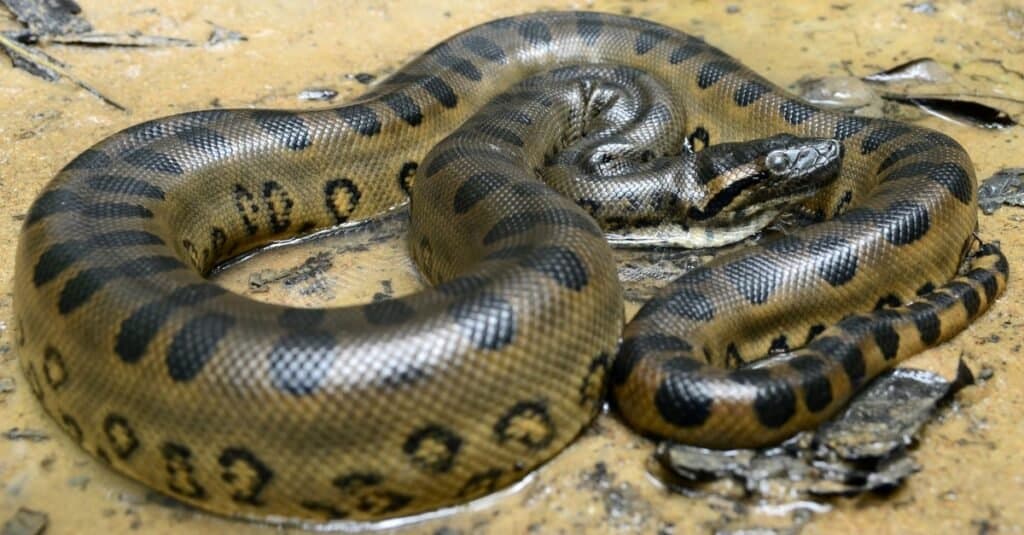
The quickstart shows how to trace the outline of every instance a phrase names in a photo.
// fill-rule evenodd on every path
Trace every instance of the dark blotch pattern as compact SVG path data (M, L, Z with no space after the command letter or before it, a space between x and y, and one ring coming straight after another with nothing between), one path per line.
M978 268L970 271L966 276L969 279L981 285L985 293L987 302L992 302L998 292L998 282L992 272ZM1007 272L1001 271L1005 274Z
M378 115L375 110L364 104L352 104L335 109L337 115L353 130L364 136L373 136L379 133L381 129L381 122Z
M848 282L856 275L858 264L858 257L855 246L840 236L826 236L809 243L808 249L815 258L816 271L819 276L833 286L840 286Z
M784 379L772 377L767 369L739 369L730 374L730 379L741 384L755 387L755 398L753 406L758 421L767 428L779 428L792 418L796 410L796 396L791 386Z
M848 116L840 119L836 124L833 136L835 139L842 141L857 134L869 124L869 120L864 118Z
M298 151L309 147L312 143L312 137L308 127L302 119L294 113L284 111L262 110L252 111L254 121L262 128L273 136L277 141L291 150Z
M364 316L369 323L376 325L395 325L403 323L412 318L415 314L415 310L400 300L395 300L391 299L368 304L363 307Z
M831 383L828 376L828 366L826 362L815 356L804 355L792 359L786 363L800 375L800 385L804 396L804 400L808 410L812 412L818 412L827 408L833 399Z
M973 318L977 313L981 305L980 297L977 291L969 284L957 281L949 284L945 287L952 293L956 300L962 303L969 318Z
M454 108L458 103L458 98L452 87L446 82L438 76L429 76L420 81L419 85L436 100L446 108Z
M938 339L941 333L941 322L939 318L935 307L928 303L911 303L908 307L911 313L911 317L916 327L920 334L922 342L928 345L934 344Z
M149 245L164 245L163 240L154 234L145 231L135 230L120 230L97 235L87 239L57 243L49 247L40 257L34 269L33 282L35 286L39 287L55 278L75 263L93 253L101 253L109 249L125 247Z
M217 346L235 324L235 319L231 316L220 314L212 313L195 317L188 322L174 335L166 357L166 364L169 375L176 382L186 382L192 380L198 375L209 360L216 352Z
M174 175L181 175L184 171L180 163L174 158L166 154L160 153L147 148L140 148L121 156L124 160L131 164L148 170Z
M657 351L668 351L684 353L688 353L693 350L689 343L675 336L654 333L624 340L621 346L618 357L614 359L610 373L613 384L620 386L626 383L636 364L649 353Z
M177 138L183 141L188 145L202 152L209 157L215 159L223 156L231 151L231 144L224 136L213 130L202 126L195 126L179 131L176 135Z
M538 20L525 20L520 25L518 29L520 35L530 44L534 46L541 45L548 45L552 39L551 33L549 27L544 23Z
M577 14L577 33L586 45L593 46L601 35L604 24L600 17L594 13L582 12Z
M99 150L89 149L80 154L73 160L65 166L64 170L90 170L105 169L111 166L114 161L107 155Z
M537 249L522 259L519 264L544 274L561 286L575 291L579 291L586 287L589 281L589 276L586 266L577 254L571 250L563 247L554 246Z
M403 445L403 451L417 467L433 473L444 473L450 471L462 444L462 439L449 429L436 425L430 425L416 431L409 436Z
M699 70L697 82L700 89L707 89L716 83L724 76L739 69L739 65L733 61L725 60L715 60L702 64Z
M311 328L309 329L297 329L283 336L275 345L269 355L270 376L275 387L282 391L295 396L308 395L315 392L333 364L335 357L334 353L336 342L333 336L326 332Z
M900 200L893 203L889 208L888 212L892 218L890 224L884 227L883 234L887 241L895 245L905 245L915 242L928 233L931 225L929 212L925 206L911 201Z
M502 64L507 62L507 58L502 48L493 41L482 36L471 35L464 38L462 41L463 46L472 53L491 62Z
M179 309L196 305L223 294L225 290L214 283L202 283L178 288L165 298L148 303L138 308L126 319L122 322L117 335L115 346L115 352L124 363L135 363L141 359L149 344L174 313Z
M583 230L594 236L603 236L602 232L596 225L595 221L584 214L567 210L554 209L540 211L520 212L505 216L492 227L482 239L485 246L529 231L540 225L558 226Z
M789 123L795 125L801 124L816 114L817 110L812 106L803 102L795 100L786 100L780 106L779 110L785 120Z
M714 303L705 295L698 290L684 287L673 292L663 303L655 302L657 308L666 310L674 315L694 321L704 322L713 319L715 315Z
M482 294L459 300L449 307L449 313L462 329L466 337L470 339L476 346L482 349L495 350L502 348L513 341L516 330L516 319L515 312L511 304L503 298L486 294Z
M418 126L422 121L423 117L421 108L412 98L407 95L400 93L395 93L382 96L382 101L391 109L407 124L411 126Z
M877 128L869 132L862 141L860 150L862 154L870 154L885 144L910 132L910 128L902 125L894 124L888 124L888 125Z
M59 298L58 309L61 314L69 314L85 303L96 293L109 283L124 278L140 278L186 267L177 258L166 256L144 256L110 267L91 268L82 271L64 285Z
M733 95L733 99L736 104L741 107L746 107L760 99L764 95L770 92L770 88L759 82L755 81L747 81L737 88Z
M745 257L725 265L723 270L726 276L738 291L752 304L764 304L775 291L782 278L782 270L775 264L762 257Z
M471 175L466 180L457 190L454 197L453 208L456 214L463 214L467 212L480 202L504 187L511 181L509 177L500 173L486 171Z
M694 361L688 359L672 359L665 362L663 369L666 376L656 389L654 401L656 409L663 419L673 425L684 427L694 427L702 425L710 416L713 400L709 393L703 388L699 382L695 382L690 374L696 369L691 366Z
M636 54L643 55L650 51L659 43L668 38L670 34L668 30L660 28L651 28L643 31L637 36L634 47Z
M264 505L260 495L269 482L273 479L274 474L272 470L252 452L243 448L232 447L225 449L217 459L218 464L222 467L221 480L231 487L231 497L234 502L256 506Z
M163 200L165 195L163 190L156 186L147 182L137 179L125 176L107 175L100 175L86 179L86 184L93 190L121 195L142 197Z
M808 345L808 349L819 353L828 359L839 362L843 368L853 389L857 389L861 385L865 377L866 371L866 365L861 349L854 344L836 336L826 336L817 338Z

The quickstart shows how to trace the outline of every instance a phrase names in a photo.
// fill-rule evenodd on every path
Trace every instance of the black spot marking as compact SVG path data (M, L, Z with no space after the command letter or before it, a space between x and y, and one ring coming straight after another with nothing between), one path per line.
M436 59L439 63L468 80L475 81L480 81L482 78L482 74L478 68L470 61L454 55L446 54L441 54Z
M927 345L932 345L937 341L941 333L941 321L933 305L926 303L912 303L907 306L911 313L911 318L920 334L922 342Z
M222 135L215 131L205 127L199 126L194 126L177 132L176 137L192 147L202 152L211 158L215 158L229 154L232 150L231 143Z
M434 473L445 473L451 470L462 444L462 439L449 429L436 425L428 425L412 433L403 444L403 451L414 465L421 469Z
M421 108L412 98L407 95L400 93L393 93L382 96L382 101L400 117L405 122L411 126L418 126L422 121L423 117Z
M810 327L808 333L807 337L805 341L805 345L809 344L813 340L820 334L826 330L826 326L821 324L815 324Z
M165 243L157 236L146 231L132 230L122 230L100 234L84 240L63 242L52 245L41 255L34 269L33 281L36 288L50 281L62 273L70 266L92 253L109 249L142 245L161 245Z
M335 339L330 333L313 329L299 329L284 335L275 345L268 357L272 382L276 388L294 396L308 395L316 391L323 379L328 373L335 359Z
M64 167L64 170L96 170L109 168L113 164L113 160L107 155L101 151L94 149L88 149L80 154L73 160Z
M790 348L786 334L782 334L772 340L768 353L770 355L774 355L789 352Z
M458 99L454 91L449 84L437 76L429 76L420 81L419 85L425 89L428 93L446 108L454 108L458 104Z
M124 160L133 165L148 170L174 175L181 175L184 171L181 165L174 157L144 147L137 149L122 156Z
M673 314L680 317L695 321L709 321L715 317L715 308L713 302L700 291L690 288L684 287L674 291L663 303L661 307ZM652 311L657 310L652 307Z
M864 379L866 371L866 364L860 349L854 344L835 336L817 337L807 348L820 353L827 358L839 362L843 368L853 389L858 388Z
M302 150L312 145L312 136L306 124L296 113L276 110L253 110L252 117L258 125L273 136L277 141L291 150L296 151Z
M928 210L924 205L908 201L895 201L886 212L893 217L883 229L883 234L887 241L895 245L906 245L916 241L928 233L930 229L930 218Z
M962 303L969 318L973 318L977 313L981 305L980 297L977 291L969 284L957 281L948 284L946 287L956 299Z
M324 187L325 202L328 209L333 216L337 225L346 222L359 205L361 195L360 191L354 182L346 178L339 178L327 182Z
M760 99L764 95L771 92L771 89L758 81L747 81L737 88L733 95L733 99L736 104L741 107L746 107Z
M256 200L255 196L241 184L235 184L233 194L235 201L235 208L240 217L248 235L253 235L257 233L259 228L255 221L259 217L260 207Z
M181 269L185 267L178 259L168 256L143 256L112 267L91 268L82 271L64 285L59 298L58 307L59 312L63 315L69 314L85 303L97 292L110 282L120 279L129 279L142 278L174 270Z
M473 474L466 482L459 491L457 496L461 498L468 498L480 496L492 493L498 488L498 484L503 473L501 469L493 468L485 471Z
M364 104L351 104L336 109L335 111L340 118L352 129L362 135L367 137L377 135L381 130L381 122L378 115L375 110Z
M861 148L861 154L870 154L886 143L906 134L912 130L904 125L888 124L886 126L880 127L870 131L862 141Z
M773 263L764 258L756 257L743 257L736 261L727 264L723 270L726 276L737 290L752 304L764 304L775 291L782 278L782 271Z
M412 501L411 496L380 487L384 481L380 475L373 473L355 473L335 478L331 483L339 489L347 501L351 501L355 509L366 514L383 515L399 511Z
M531 254L523 258L519 264L537 271L550 278L563 287L576 291L582 290L589 283L589 275L585 265L576 253L565 247L552 246L537 249Z
M795 125L801 124L813 116L817 113L817 109L806 103L795 100L786 100L779 107L780 112L785 120L789 123Z
M921 296L931 293L935 290L935 284L931 282L927 282L916 290L916 295Z
M550 30L546 24L538 20L524 20L518 29L519 34L532 46L543 45L547 45L551 42L552 38Z
M516 319L515 312L511 304L503 298L491 295L472 295L467 298L458 300L449 307L449 313L462 329L465 336L481 349L497 350L513 342L516 330Z
M268 213L270 228L273 233L279 233L288 229L291 225L291 214L294 203L287 191L281 184L275 181L268 181L263 183L263 201Z
M902 301L898 295L890 293L883 296L879 298L875 305L874 310L881 310L879 309L898 307L902 305Z
M622 344L617 358L613 362L610 375L613 384L620 386L626 383L636 364L649 353L664 351L679 353L688 353L692 352L692 346L684 340L674 336L655 333L625 339Z
M561 209L552 209L539 211L519 212L502 218L489 230L483 239L483 244L488 245L529 231L540 225L565 227L583 230L594 236L603 236L602 232L593 219L579 212Z
M60 420L65 430L73 441L78 444L82 444L84 439L84 434L79 422L70 415L65 413L61 413Z
M967 273L966 277L982 286L986 296L986 301L990 303L993 301L998 293L998 282L994 274L987 270L980 268L976 268Z
M539 450L549 445L555 436L554 424L549 414L546 402L542 401L521 401L510 408L494 425L494 431L497 441L501 444L513 442L531 450Z
M671 33L667 30L662 28L649 28L640 32L636 39L634 48L637 55L643 55L653 49L656 45L669 37Z
M168 478L167 483L168 489L174 493L191 499L202 500L208 498L205 490L195 479L193 474L195 470L192 461L192 454L190 449L183 445L171 442L165 442L160 450L165 462L165 467Z
M587 46L593 46L597 41L602 31L604 23L596 14L587 12L581 12L577 14L577 33L582 39Z
M189 321L177 331L168 350L165 361L170 377L177 382L188 382L201 372L203 368L216 351L217 346L235 324L235 319L231 316L214 313L209 313L194 318Z
M465 48L474 54L493 63L503 64L507 62L507 58L502 48L493 41L484 37L476 35L469 35L462 40L462 43Z
M753 406L759 422L765 427L775 429L782 426L793 417L796 411L796 396L791 386L785 380L772 377L767 369L739 369L730 374L730 379L740 384L753 386L756 391Z
M414 161L408 161L403 164L398 175L398 182L402 190L407 196L411 195L412 181L416 173L418 167L418 163Z
M903 160L929 151L936 146L928 142L919 142L903 146L895 150L883 160L879 167L877 172L880 174Z
M656 409L663 419L673 425L684 427L696 427L702 425L710 416L713 399L700 383L693 380L689 374L693 369L694 360L682 358L667 360L662 367L666 373L666 377L657 388L654 400Z
M828 407L833 399L831 383L828 377L828 364L816 356L804 355L789 360L787 364L799 374L801 387L807 409L812 412L818 412Z
M927 175L928 179L943 186L956 198L965 205L970 203L973 197L974 188L971 176L965 169L956 163L948 162L944 162L934 167Z
M674 48L669 57L669 63L675 65L681 63L697 55L703 51L705 47L692 43L688 43Z
M707 89L719 81L722 77L739 69L739 65L730 60L715 60L704 63L699 69L697 82L700 89Z
M202 283L179 288L166 297L146 304L138 308L122 323L118 332L114 351L122 361L129 364L137 362L142 358L150 342L174 313L180 308L192 306L201 303L225 293L224 289L212 283Z
M221 478L230 488L232 500L236 502L256 506L264 505L259 496L273 478L274 474L272 470L254 454L246 448L226 448L218 458L218 464L222 467Z
M370 323L376 325L395 325L403 323L412 318L415 314L415 310L400 300L391 299L387 300L370 303L362 307L365 318Z
M127 460L138 450L140 443L134 431L126 418L118 414L110 413L105 418L103 424L104 434L109 442L112 449L117 457L123 460Z
M833 137L840 141L844 140L855 135L864 129L869 123L868 119L860 117L847 116L840 119L835 126Z
M809 243L808 248L815 260L817 274L832 286L840 286L850 281L856 274L858 266L858 258L856 247L847 240L838 236L825 236Z

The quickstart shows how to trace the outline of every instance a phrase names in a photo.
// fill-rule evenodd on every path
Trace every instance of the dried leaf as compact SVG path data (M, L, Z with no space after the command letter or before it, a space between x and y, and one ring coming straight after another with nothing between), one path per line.
M1024 168L1007 168L999 171L982 182L979 188L979 208L986 214L992 214L1002 205L1024 206Z
M1019 124L1006 112L979 102L956 98L913 96L903 95L892 93L885 93L880 96L885 100L914 105L927 113L949 120L983 128L999 129Z
M931 58L918 58L876 73L862 77L863 81L887 84L909 82L940 83L947 83L952 81L952 77L942 65Z

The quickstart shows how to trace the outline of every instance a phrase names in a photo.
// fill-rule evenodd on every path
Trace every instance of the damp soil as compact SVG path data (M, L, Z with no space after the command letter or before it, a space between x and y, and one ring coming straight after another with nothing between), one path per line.
M951 74L941 86L885 87L884 91L959 98L984 103L1019 121L1024 115L1024 11L1002 1L785 3L700 2L682 9L668 2L585 2L529 1L497 3L373 1L315 2L165 0L144 2L80 0L81 13L98 36L48 37L27 45L61 61L59 80L49 81L0 61L0 242L0 276L6 282L0 294L0 527L1 533L275 533L296 531L222 519L191 509L111 472L79 449L45 415L30 394L12 350L10 288L18 229L33 198L62 165L93 143L118 130L150 118L208 107L317 108L346 101L447 35L495 17L541 9L589 9L643 16L703 37L781 85L797 90L814 77L860 78L928 56ZM836 424L769 452L715 453L657 444L630 431L611 413L602 414L570 447L513 489L433 518L376 528L399 533L833 533L1024 533L1024 367L1021 363L1024 247L1018 183L1000 177L991 215L981 216L980 235L1001 242L1012 266L1009 290L991 311L951 342L909 360ZM423 286L406 252L402 214L317 240L270 249L216 273L216 281L251 298L309 306L342 305L404 295ZM887 100L871 112L888 113L944 131L962 143L975 158L979 179L1024 168L1024 141L1019 127L987 128L941 120L922 109ZM620 251L620 275L626 283L629 314L658 287L709 258L709 251ZM0 30L11 36L26 29L14 16L0 9Z

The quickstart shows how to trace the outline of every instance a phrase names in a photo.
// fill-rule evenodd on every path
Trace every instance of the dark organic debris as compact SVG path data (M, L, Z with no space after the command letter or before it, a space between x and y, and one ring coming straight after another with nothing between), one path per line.
M295 267L278 271L272 270L265 270L251 274L249 281L249 290L255 292L268 292L270 283L280 282L286 287L292 287L318 277L333 266L332 255L328 252L324 251L308 258L300 265Z
M944 67L933 59L925 57L911 60L882 71L862 77L863 81L888 84L909 82L924 83L947 83L952 81L952 77Z
M1007 168L999 171L990 177L982 181L979 190L979 208L986 214L992 214L1002 205L1024 206L1024 168Z
M87 20L79 16L82 10L74 0L50 0L46 1L32 0L0 0L16 17L18 21L27 26L33 33L49 35L60 35L72 33L82 33L91 31L92 27Z
M362 84L367 85L371 83L376 80L377 76L369 73L361 72L360 73L350 74L346 74L346 78L351 78Z
M48 525L48 515L42 512L20 507L15 514L6 520L0 530L0 535L38 535L43 533L46 529Z
M916 3L909 2L901 4L915 13L920 13L930 15L937 13L938 9L933 2L920 2Z
M824 496L853 495L865 492L888 492L900 486L905 479L920 469L907 450L915 443L918 432L934 413L937 405L959 387L974 382L969 370L961 363L960 376L952 383L931 372L900 368L881 376L859 394L839 416L814 432L801 433L780 446L763 450L739 450L721 451L667 443L660 444L655 455L662 467L667 484L674 489L689 494L717 495L740 499L752 496L785 502L802 501Z
M983 128L999 129L1019 124L1006 112L979 102L958 98L914 96L891 93L884 93L880 96L886 100L900 103L913 105L930 114L956 122L960 122Z
M49 440L50 436L43 431L35 429L12 427L3 433L3 437L9 440L27 440L33 442L39 442Z
M336 90L328 88L309 88L300 92L298 96L299 100L306 101L330 101L337 97L338 93Z
M174 46L189 47L196 46L193 42L186 39L155 35L146 35L136 31L120 33L114 33L94 32L49 38L47 41L57 43L71 45L124 47L169 47Z
M0 393L9 393L15 391L15 382L13 378L9 377L0 377Z

